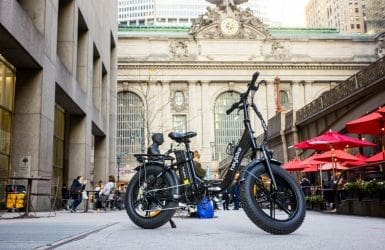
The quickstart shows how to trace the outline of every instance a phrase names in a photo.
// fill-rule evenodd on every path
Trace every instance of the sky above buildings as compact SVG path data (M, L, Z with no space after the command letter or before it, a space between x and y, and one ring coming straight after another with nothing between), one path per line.
M304 27L305 25L304 14L306 5L309 0L271 0L267 2L270 10L271 15L271 19L273 23L280 23L284 26L289 26Z

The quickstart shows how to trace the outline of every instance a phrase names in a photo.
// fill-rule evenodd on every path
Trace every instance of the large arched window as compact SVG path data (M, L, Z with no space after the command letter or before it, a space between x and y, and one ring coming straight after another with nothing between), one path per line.
M225 92L218 97L215 102L214 118L215 120L215 135L214 150L215 154L213 156L214 159L220 161L227 157L225 150L229 142L236 142L239 140L243 130L243 121L242 112L240 112L238 117L237 111L235 111L229 115L226 115L226 110L230 108L233 103L239 101L239 94L232 92Z
M127 161L134 159L133 154L144 153L144 108L143 102L138 95L134 93L126 91L127 92L119 92L117 100L117 146L116 150L117 155L121 157L121 163L127 163Z

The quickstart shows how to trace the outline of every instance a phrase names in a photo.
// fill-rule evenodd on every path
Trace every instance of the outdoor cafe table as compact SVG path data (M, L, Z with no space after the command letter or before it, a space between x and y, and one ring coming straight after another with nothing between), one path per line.
M15 218L33 218L37 217L29 214L30 202L30 198L32 186L32 182L36 180L41 181L48 181L51 179L48 177L32 177L34 176L28 177L22 177L12 176L14 177L9 177L9 179L16 180L27 180L27 190L26 201L26 206L25 213Z

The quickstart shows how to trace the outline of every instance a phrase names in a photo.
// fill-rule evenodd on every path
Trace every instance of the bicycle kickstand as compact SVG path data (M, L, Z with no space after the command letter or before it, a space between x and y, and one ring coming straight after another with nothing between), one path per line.
M171 219L169 221L172 228L176 228L176 226L175 222Z

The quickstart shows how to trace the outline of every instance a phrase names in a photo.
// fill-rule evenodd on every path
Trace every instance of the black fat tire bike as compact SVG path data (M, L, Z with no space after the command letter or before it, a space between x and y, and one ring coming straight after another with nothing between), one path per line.
M225 171L223 180L202 180L196 174L194 168L193 154L190 149L190 139L196 136L195 132L180 133L176 132L168 133L170 138L184 147L183 149L171 149L164 154L156 155L138 154L134 155L140 164L135 169L136 173L129 182L126 192L125 206L128 215L133 222L140 227L147 229L157 228L169 222L173 228L175 225L172 218L181 203L189 205L197 205L205 197L213 197L231 186L236 177L240 186L240 196L243 209L251 221L260 228L271 234L290 234L299 228L304 221L306 209L303 192L293 177L281 167L281 163L272 158L273 153L267 146L268 133L266 124L261 114L254 103L254 96L260 85L255 83L260 73L256 72L244 93L240 94L240 101L235 103L226 111L228 115L235 110L243 114L244 132L236 146L229 142L226 152L232 155L232 161ZM250 109L254 112L261 122L264 133L262 142L258 145L251 124L249 115ZM241 164L246 153L250 160L246 165Z

